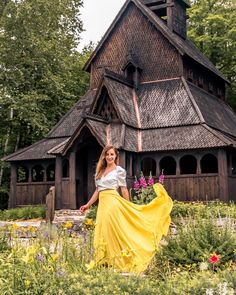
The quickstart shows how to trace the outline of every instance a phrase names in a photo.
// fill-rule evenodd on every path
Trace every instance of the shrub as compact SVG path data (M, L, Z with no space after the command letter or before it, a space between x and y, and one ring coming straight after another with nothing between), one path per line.
M44 205L40 205L36 206L28 206L20 208L16 208L7 210L0 212L0 220L24 220L35 218L45 218L46 213Z
M213 267L209 261L211 255L215 252L219 257L219 261L214 265L215 269L219 268L223 268L229 264L236 264L236 237L230 225L221 228L214 224L213 220L207 220L205 221L191 222L180 229L176 237L170 236L167 238L167 242L156 255L155 260L155 265L153 270L161 273L164 269L172 271L177 269L178 267L186 269L191 269L199 267L201 263L205 263L207 268Z

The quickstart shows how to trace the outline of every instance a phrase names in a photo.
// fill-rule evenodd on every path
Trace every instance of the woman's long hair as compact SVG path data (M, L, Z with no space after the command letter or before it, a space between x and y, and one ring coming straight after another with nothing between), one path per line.
M115 152L116 157L115 162L115 163L117 166L119 162L119 158L118 151L114 146L110 145L106 146L105 146L100 156L99 160L97 164L95 178L97 180L101 178L103 173L104 173L105 169L107 165L107 163L105 159L106 155L107 152L111 149L113 149Z

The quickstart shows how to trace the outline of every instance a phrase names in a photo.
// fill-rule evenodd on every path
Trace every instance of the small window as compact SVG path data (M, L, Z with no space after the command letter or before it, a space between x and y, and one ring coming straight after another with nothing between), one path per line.
M64 178L68 178L69 176L69 161L68 159L64 159L62 165L62 177Z
M207 154L203 156L201 160L201 173L218 173L218 162L217 157L211 154Z
M236 175L236 155L233 155L232 158L232 166L231 167L232 175Z
M149 176L151 172L153 176L156 175L156 161L154 159L150 158L144 158L141 163L141 171L143 172L144 176Z
M28 182L29 176L29 172L28 168L27 168L23 166L19 166L17 169L17 182L21 183L24 182Z
M125 74L128 81L133 84L134 82L134 75L136 71L135 65L134 67L132 64L128 66L125 71Z
M191 155L184 155L180 160L180 173L183 174L196 174L197 168L197 161L195 157Z
M165 156L167 157L162 158L160 162L160 171L163 171L165 175L176 175L176 162L174 158L170 156Z
M46 171L47 181L54 181L55 179L55 164L52 164L48 166Z
M33 167L32 170L32 181L35 182L42 182L44 179L44 169L41 165L37 165Z

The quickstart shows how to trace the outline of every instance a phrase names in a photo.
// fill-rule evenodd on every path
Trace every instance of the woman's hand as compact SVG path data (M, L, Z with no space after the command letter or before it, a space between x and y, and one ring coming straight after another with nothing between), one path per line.
M87 210L88 209L89 209L90 206L88 204L84 204L86 205L81 206L79 210L81 213L85 213L83 212Z

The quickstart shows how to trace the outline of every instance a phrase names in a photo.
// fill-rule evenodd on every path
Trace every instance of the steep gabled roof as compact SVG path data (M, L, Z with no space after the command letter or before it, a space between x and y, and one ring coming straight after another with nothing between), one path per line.
M105 75L103 78L97 91L96 99L94 101L91 107L90 111L92 114L98 102L99 96L103 87L106 87L107 90L110 98L114 107L117 112L118 115L122 122L128 125L134 126L134 127L138 126L137 116L135 110L133 100L133 95L134 89L129 86L121 80L117 80L117 77L113 77L110 75Z
M176 34L172 32L162 20L153 12L145 5L139 0L127 0L116 17L96 48L87 62L84 67L85 70L89 71L91 63L101 49L111 33L114 29L125 11L130 3L133 3L151 23L155 26L157 30L161 32L168 41L178 50L181 55L185 55L185 54L221 78L227 82L229 81L225 78L222 74L196 47L191 41L187 39L185 40Z

